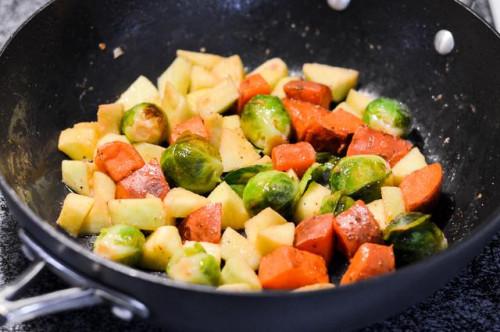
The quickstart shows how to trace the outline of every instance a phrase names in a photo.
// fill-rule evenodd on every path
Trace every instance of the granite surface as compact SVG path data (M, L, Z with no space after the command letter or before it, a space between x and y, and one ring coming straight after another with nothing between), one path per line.
M366 332L371 331L500 331L500 233L491 242L476 259L471 262L460 274L426 300L385 321L373 325L362 330ZM154 331L155 329L143 322L125 323L113 317L106 306L101 306L37 319L30 322L2 329L0 331L110 331ZM16 222L11 216L0 194L0 285L12 280L29 264L20 251L20 244L16 235ZM46 0L0 0L0 47L5 42L10 34L35 10L46 2ZM61 281L49 273L43 273L27 295L33 295L65 287ZM485 0L462 0L488 20L491 20Z

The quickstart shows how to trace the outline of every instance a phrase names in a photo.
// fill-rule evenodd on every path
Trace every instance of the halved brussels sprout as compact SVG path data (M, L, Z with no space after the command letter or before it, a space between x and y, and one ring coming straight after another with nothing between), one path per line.
M406 265L432 255L447 248L447 240L442 232L434 223L430 221L430 215L416 212L404 213L397 216L383 231L384 240L388 243L393 245L396 261L398 266Z
M367 203L373 200L380 198L380 188L383 181L390 173L390 169L386 161L381 157L374 155L356 155L342 158L333 170L330 179L330 183L332 190L342 191L346 195L362 199Z
M261 172L271 170L273 169L272 163L266 163L262 164L259 164L241 168L229 172L224 176L224 181L230 185L246 185L247 183L252 177Z
M334 168L338 163L341 159L340 157L332 156L325 162L318 166L320 167L315 168L312 174L312 179L316 182L320 184L325 185L329 184L329 180L331 176L331 174Z
M306 191L309 185L313 180L314 182L313 175L314 171L319 167L320 167L320 164L316 163L315 163L309 167L303 175L299 182L296 196L294 199L293 206L297 205L296 204L300 199Z
M214 256L208 254L200 243L195 243L194 245L185 247L174 255L169 262L166 269L167 275L172 279L196 284L217 286L219 282L220 276L220 266Z
M113 261L128 265L133 265L137 264L141 256L143 246L145 242L145 237L139 229L126 225L119 224L106 228L102 229L94 244L94 253Z
M333 213L335 216L343 212L351 207L355 202L351 197L343 195L342 191L336 191L322 200L320 210L320 214Z
M245 106L241 114L241 127L246 137L257 147L263 149L265 154L270 154L273 147L287 142L291 131L291 120L280 99L274 96L268 95L257 95L250 100Z
M316 155L316 162L319 163L324 163L328 161L333 157L335 157L332 153L328 152L317 152Z
M162 155L161 162L162 169L166 176L179 186L199 194L208 192L214 188L220 181L220 177L223 171L223 167L219 153L207 140L199 136L191 134L187 134L182 136L172 145L167 148Z
M250 214L255 215L265 208L270 207L277 212L285 216L291 215L293 201L296 196L298 189L298 182L286 173L274 170L260 172L249 180L243 192L243 200L246 208Z
M122 119L121 126L121 130L131 142L144 142L154 144L158 144L167 138L167 120L163 112L155 105L151 103L141 103L126 111Z
M387 98L378 98L369 103L363 115L363 120L370 128L384 132L394 136L403 136L408 133L411 125L411 117L407 106L404 104L396 100Z

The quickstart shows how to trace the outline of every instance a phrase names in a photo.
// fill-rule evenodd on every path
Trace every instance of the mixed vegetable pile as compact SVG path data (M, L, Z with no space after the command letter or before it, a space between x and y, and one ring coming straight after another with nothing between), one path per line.
M447 240L428 214L439 196L443 175L440 163L427 164L420 150L404 138L411 130L411 115L406 105L394 99L380 98L355 90L359 74L356 70L314 63L303 64L304 78L288 76L287 66L279 57L269 60L247 75L239 56L222 57L218 55L179 50L176 58L158 80L157 87L142 75L124 92L116 103L99 106L96 122L78 123L60 133L58 148L72 159L62 161L62 179L71 191L66 197L57 223L73 236L97 234L93 252L110 260L155 271L164 271L171 279L234 291L254 291L263 289L310 290L333 286L329 274L330 263L345 256L350 263L339 284L348 284L390 272L398 267L420 260L446 248Z

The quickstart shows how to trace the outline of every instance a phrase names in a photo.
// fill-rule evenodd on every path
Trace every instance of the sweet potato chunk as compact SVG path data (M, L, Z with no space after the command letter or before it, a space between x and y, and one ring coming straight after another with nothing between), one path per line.
M272 153L273 168L282 171L287 171L292 168L299 177L315 162L316 157L316 153L312 145L307 142L299 142L294 144L282 144L273 148Z
M275 250L261 259L258 275L263 288L272 289L292 289L319 283L327 283L329 280L327 269L324 259L320 256L288 246L284 246Z
M311 103L322 107L328 109L332 100L331 92L328 86L319 83L308 81L298 80L294 80L289 82L285 84L283 88L287 97L292 99L296 99Z
M162 199L166 196L170 189L162 171L160 165L156 159L152 159L150 162L127 177L117 183L116 190L116 199L133 198L145 198L148 193Z
M238 102L238 112L240 112L248 101L253 97L260 94L265 94L263 95L271 94L272 88L264 78L259 74L252 74L244 79L240 84L239 90L240 94Z
M175 143L177 139L185 133L189 132L208 139L209 135L201 117L199 116L194 116L188 120L179 124L175 127L170 135L169 142L171 144Z
M340 284L343 285L356 282L391 272L395 270L395 259L392 246L388 246L371 243L364 243L359 248L354 256L351 260L348 268L341 280Z
M367 242L380 243L382 239L382 235L378 225L372 214L366 206L363 201L358 200L355 204L335 218L334 227L338 243L339 250L349 258L353 256L361 245Z
M412 173L405 177L401 183L400 188L403 194L405 205L407 211L424 211L429 209L437 200L440 194L440 191L443 179L443 175L442 166L438 163L434 163Z
M125 178L137 170L143 167L145 163L142 158L132 145L118 141L107 143L99 147L95 159L95 164L99 170L106 173L115 181L119 181Z
M212 203L214 204L209 204L191 213L180 225L180 232L183 240L188 241L195 241L204 242L219 243L221 238L222 210L222 205L219 203Z
M363 154L376 154L387 160L392 167L411 150L412 144L408 141L401 139L397 137L373 130L365 126L362 126L357 129L348 148L347 156Z
M329 263L333 254L334 240L334 231L333 229L334 217L332 213L322 215L313 217L300 222L295 231L295 239L294 246L299 249L303 250L322 256L327 263Z

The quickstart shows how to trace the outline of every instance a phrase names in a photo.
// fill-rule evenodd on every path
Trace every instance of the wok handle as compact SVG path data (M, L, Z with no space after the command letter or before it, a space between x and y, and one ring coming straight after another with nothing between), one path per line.
M12 283L4 287L0 292L0 326L17 324L41 316L54 313L101 304L103 301L94 289L87 289L75 287L57 291L41 295L18 300L12 300L31 284L46 266L46 262L39 261L34 263Z

